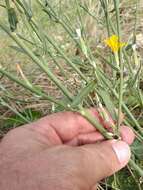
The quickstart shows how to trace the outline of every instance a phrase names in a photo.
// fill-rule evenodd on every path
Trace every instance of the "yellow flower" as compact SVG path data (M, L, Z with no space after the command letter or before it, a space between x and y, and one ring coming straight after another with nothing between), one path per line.
M125 43L123 43L119 41L119 37L115 35L112 35L111 37L105 40L105 44L109 46L114 53L118 52L120 48L121 48L127 44Z

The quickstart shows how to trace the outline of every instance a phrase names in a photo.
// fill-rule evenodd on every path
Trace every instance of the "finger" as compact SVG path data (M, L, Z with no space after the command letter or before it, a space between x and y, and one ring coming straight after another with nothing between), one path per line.
M100 122L105 128L112 132L113 131L112 127L115 126L115 123L110 114L103 106L102 108L98 108L98 110ZM104 113L106 115L106 119L105 117L103 118L102 114Z
M125 166L128 162L131 154L129 147L125 142L112 140L113 141L106 141L92 145L86 145L78 147L61 146L57 146L48 150L43 151L39 154L34 157L30 157L25 163L25 161L16 163L16 168L23 168L23 173L27 172L25 173L29 176L26 178L30 183L32 179L36 180L36 182L39 178L41 183L37 183L42 185L43 189L48 189L49 186L52 189L90 189L96 184L103 179L111 175L119 170Z
M100 143L96 143L95 145L86 145L76 148L77 150L78 158L80 161L79 170L82 181L81 183L88 183L91 187L96 183L105 178L113 174L125 166L128 162L130 158L131 154L129 146L124 142L122 141L117 141L114 140L110 141L104 141Z
M73 139L76 136L81 134L85 134L93 132L97 131L96 130L94 126L92 125L83 117L78 113L72 112L59 112L45 117L41 119L34 124L32 126L40 132L41 131L43 135L44 133L46 134L49 132L48 129L49 126L53 128L56 132L58 136L62 141L62 142L66 142ZM99 113L95 108L92 108L88 111L90 111L92 115L94 115L99 122L103 125L103 127L110 129L113 122L113 121L110 115L109 119L108 124L106 120L105 122L104 120Z
M135 138L135 135L133 131L130 127L125 126L121 126L120 131L121 136L122 140L126 142L127 144L131 145L133 142Z
M98 108L100 122L104 127L108 129L108 131L112 132L113 131L116 124L116 121L112 119L114 118L111 117L111 115L107 110L106 108L102 107L103 108ZM124 118L124 114L122 112L121 114L121 120L120 118L121 122L122 122ZM102 113L106 114L106 118L104 118L102 117ZM116 112L118 111L116 110L115 110Z
M29 126L33 128L46 137L54 144L69 143L67 142L71 141L73 142L68 144L80 145L82 141L82 144L90 143L93 143L99 140L102 140L101 135L92 135L92 137L90 137L89 133L93 133L97 132L95 128L84 118L79 114L74 112L59 112L61 113L56 113L45 117L36 122ZM103 120L103 119L99 114L99 113L96 109L92 108L90 110L91 114L93 114L104 127L109 129L113 122L112 118L110 116L110 120L108 122ZM126 130L126 136L124 132L123 135L123 140L127 141L127 143L131 143L134 135L130 132L131 137L128 136L128 130ZM89 137L89 141L88 143L88 139ZM93 141L92 139L93 136Z
M99 190L100 188L98 188L98 185L99 184L95 184L90 190L97 190L97 187Z
M76 137L71 140L65 143L72 146L76 146L88 144L92 144L98 141L100 141L104 140L104 138L99 132L95 131L96 132L93 132L85 134L80 134L76 136ZM131 144L133 143L135 136L131 128L130 128L126 126L121 126L121 127L120 131L122 140L126 142L126 143L130 145Z
M100 141L104 139L103 134L102 136L99 132L95 131L95 132L85 134L81 134L77 136L71 140L65 143L65 144L73 146L79 146L87 144L92 144L98 142L96 141Z
M74 112L59 112L45 117L39 120L31 125L32 127L33 128L39 132L41 131L46 134L50 131L48 131L49 126L53 128L64 143L72 139L76 136L80 134L84 134L96 131L96 129L84 118L79 114ZM94 115L98 120L98 113L94 108ZM93 114L93 110L91 110L92 115Z

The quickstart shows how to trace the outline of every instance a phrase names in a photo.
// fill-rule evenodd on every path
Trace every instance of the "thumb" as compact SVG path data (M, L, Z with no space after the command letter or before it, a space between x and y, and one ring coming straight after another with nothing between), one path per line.
M79 169L81 174L80 176L83 181L82 183L88 183L90 187L99 181L113 174L125 166L128 162L131 154L129 146L124 142L123 141L109 140L111 141L106 141L98 143L94 145L85 145L78 148L77 154L79 154L80 164Z

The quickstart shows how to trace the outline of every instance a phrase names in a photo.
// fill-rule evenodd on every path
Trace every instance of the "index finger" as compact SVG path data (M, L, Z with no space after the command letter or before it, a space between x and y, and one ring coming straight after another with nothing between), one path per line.
M60 138L63 142L68 141L72 139L76 136L80 134L85 134L87 133L96 131L92 124L91 124L84 118L78 113L72 112L58 112L60 113L55 113L47 116L35 122L35 126L34 124L32 125L35 129L37 128L40 133L40 131L41 129L43 134L43 130L46 134L48 131L48 127L52 127L56 132L56 133ZM99 117L99 114L97 110L95 109L90 109L91 113L99 120L100 123Z

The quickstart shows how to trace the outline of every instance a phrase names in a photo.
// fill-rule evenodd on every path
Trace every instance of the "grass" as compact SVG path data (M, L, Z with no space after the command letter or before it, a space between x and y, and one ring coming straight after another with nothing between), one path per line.
M66 110L78 111L94 125L96 126L107 139L112 138L118 134L118 129L121 123L120 119L121 111L126 115L123 123L129 126L135 131L137 139L132 146L133 157L128 167L107 180L99 189L137 189L141 190L143 185L141 176L143 163L142 147L143 133L143 90L142 86L143 80L142 57L143 43L142 28L143 24L142 15L142 1L133 0L111 1L102 0L98 1L91 0L87 1L79 1L75 0L69 1L50 1L46 7L41 1L37 0L32 5L32 10L29 4L24 4L12 3L18 16L19 23L15 32L10 32L6 11L2 6L0 9L0 27L6 31L0 30L1 39L0 50L0 90L0 127L0 135L2 136L10 129L35 120L46 114L59 111ZM119 125L111 136L102 127L99 123L86 112L84 108L98 105L101 109L104 105ZM112 52L110 48L105 45L104 40L114 34L118 35L119 40L127 43L125 47L116 52ZM103 110L102 117L109 119ZM123 183L125 177L129 183Z

